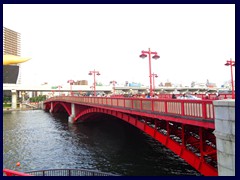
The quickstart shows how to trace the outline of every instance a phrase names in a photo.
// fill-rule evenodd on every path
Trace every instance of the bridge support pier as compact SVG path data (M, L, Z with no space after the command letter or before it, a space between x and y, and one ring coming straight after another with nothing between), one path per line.
M51 105L49 112L52 113L53 111L53 102L50 103Z
M15 90L11 90L12 96L12 107L10 108L15 109L17 108L17 91Z
M217 101L213 101L215 114L215 129L214 133L216 137L217 152L218 170L218 175L221 176L235 176L235 100L221 100Z
M74 123L74 118L76 117L75 108L75 104L73 103L71 103L71 114L68 118L68 122L70 123Z

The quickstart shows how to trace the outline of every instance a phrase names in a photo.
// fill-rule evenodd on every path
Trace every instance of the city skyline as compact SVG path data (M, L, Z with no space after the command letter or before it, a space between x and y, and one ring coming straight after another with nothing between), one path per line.
M99 71L101 75L97 77L97 81L104 83L114 80L120 83L125 81L141 83L147 86L149 85L149 75L148 58L143 59L139 58L141 51L150 49L157 52L160 57L157 61L152 60L152 72L159 75L155 80L156 85L169 81L175 84L191 85L192 80L202 84L208 80L219 86L230 79L230 72L228 67L224 66L225 62L231 58L235 61L235 4L207 5L169 5L165 4L151 5L85 5L81 4L75 5L47 5L3 4L3 26L18 31L22 36L21 41L22 45L21 56L32 57L30 61L21 65L22 71L22 83L40 84L46 82L60 84L67 84L68 79L79 80L87 80L89 85L93 83L93 77L88 75L89 71L95 70Z

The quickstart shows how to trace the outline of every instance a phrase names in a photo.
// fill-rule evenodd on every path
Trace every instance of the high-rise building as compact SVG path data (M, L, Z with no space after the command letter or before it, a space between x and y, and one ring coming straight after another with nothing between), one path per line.
M9 55L20 56L21 50L21 37L20 33L17 32L12 30L5 27L3 27L3 55ZM11 83L13 84L20 83L21 79L20 68L19 64L10 64L8 65L3 65L3 83ZM3 94L5 96L11 96L11 91L4 91Z
M20 56L21 50L21 37L20 33L17 32L12 30L5 27L3 27L3 54L6 55L11 55ZM3 65L3 83L12 83L16 84L18 80L21 80L19 71L20 67L19 64L12 64L10 65Z
M21 34L8 28L4 27L3 28L3 54L5 55L9 55L20 56L21 54ZM21 68L19 64L12 64L10 65L3 65L3 83L12 83L16 84L17 83L21 83L21 74L20 70Z
M14 31L5 27L3 27L3 52L4 54L8 54L18 56L20 56L21 48L20 44L21 42L21 37L20 33Z

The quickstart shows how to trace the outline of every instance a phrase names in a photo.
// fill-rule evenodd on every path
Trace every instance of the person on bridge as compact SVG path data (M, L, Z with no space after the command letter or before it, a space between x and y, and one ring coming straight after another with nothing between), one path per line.
M207 92L205 95L205 99L209 99L209 96Z
M173 92L172 97L172 99L176 99L176 96Z
M153 94L153 98L158 98L158 95L157 94Z
M150 93L148 93L145 98L151 98Z

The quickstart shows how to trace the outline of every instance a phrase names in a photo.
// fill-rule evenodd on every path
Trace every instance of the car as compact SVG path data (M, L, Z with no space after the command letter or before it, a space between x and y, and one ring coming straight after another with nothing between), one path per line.
M177 99L183 99L196 100L201 100L201 98L188 94L184 96L182 95L177 97Z

